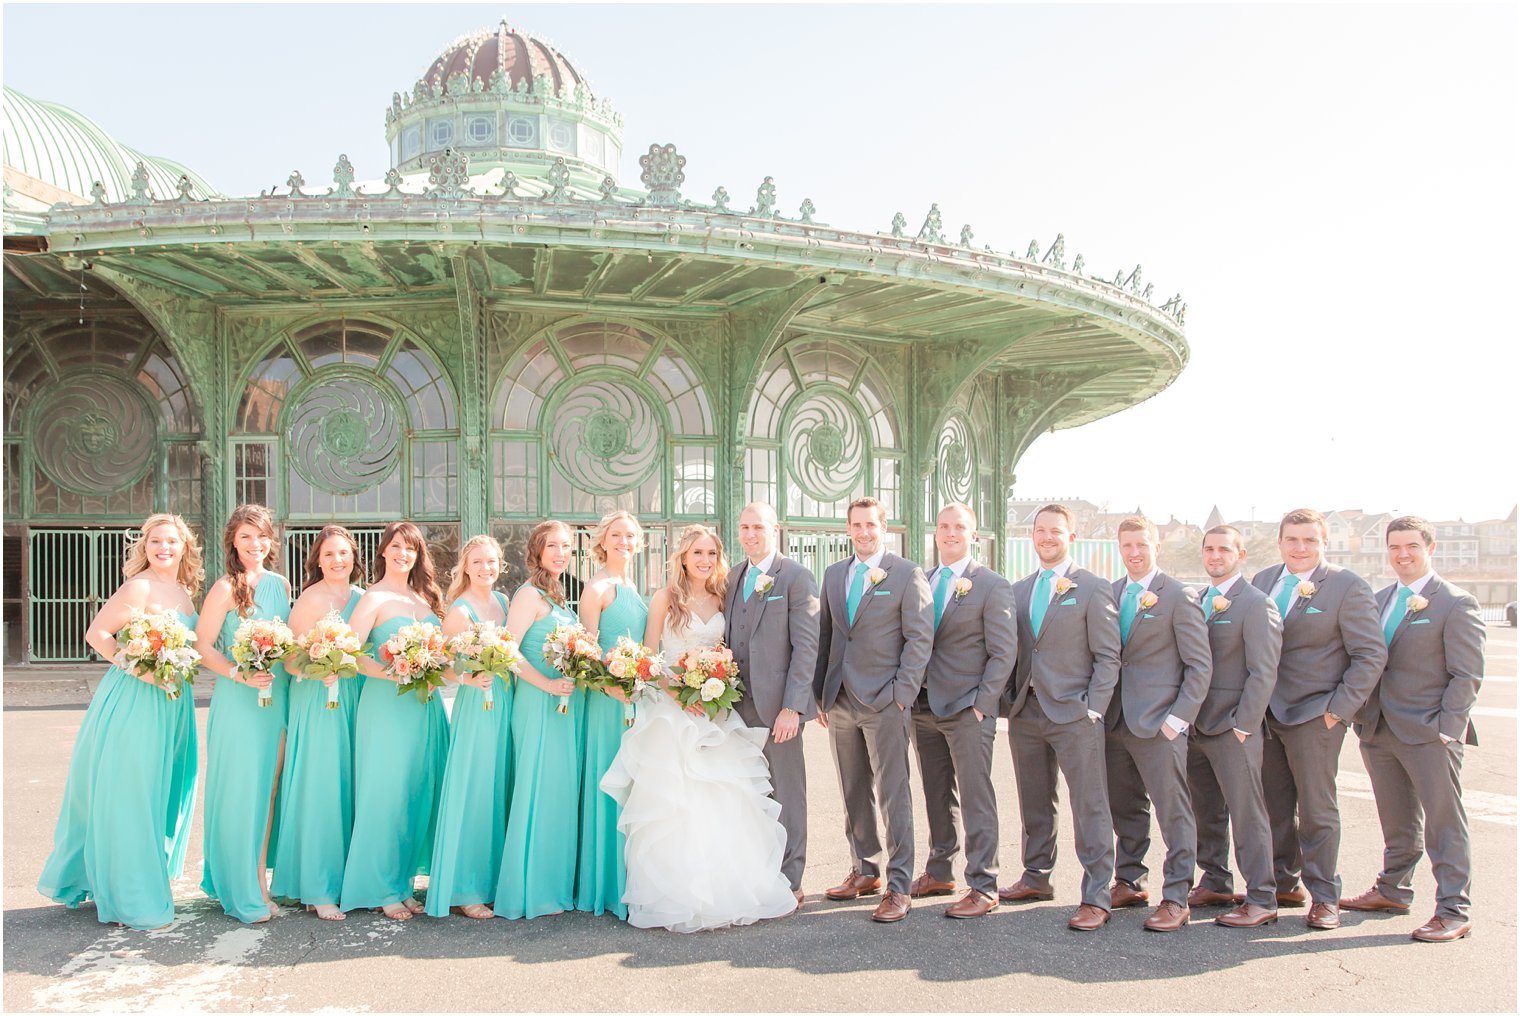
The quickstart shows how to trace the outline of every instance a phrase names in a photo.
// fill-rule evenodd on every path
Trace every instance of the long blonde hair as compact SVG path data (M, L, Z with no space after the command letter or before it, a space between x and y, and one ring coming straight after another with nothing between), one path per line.
M714 541L718 555L717 565L706 583L706 590L722 600L726 590L726 582L729 569L721 538L715 530L701 524L694 523L687 526L681 531L676 548L668 564L668 621L673 631L681 633L689 627L692 617L690 602L693 591L692 581L684 566L684 557L700 538L709 537Z
M468 559L472 550L479 547L489 547L496 552L499 568L503 563L503 554L501 544L493 536L482 534L470 538L459 551L457 561L451 573L451 580L444 599L451 605L469 588L470 580L466 570Z
M616 510L603 516L592 530L590 552L597 565L605 566L607 557L606 552L602 544L612 525L619 520L626 520L634 526L636 537L633 554L637 554L643 549L644 541L643 529L635 516L626 510Z
M136 537L128 544L123 564L124 577L131 578L148 569L146 541L152 531L162 525L170 525L176 528L184 547L178 568L176 579L189 593L192 598L198 594L204 582L205 574L201 549L195 535L181 515L169 513L158 513L150 516L144 521Z
M553 602L561 606L567 604L562 572L559 576L552 576L541 563L549 532L555 529L562 529L573 542L574 534L565 523L554 520L546 520L537 524L530 533L527 542L525 556L529 583L543 592Z

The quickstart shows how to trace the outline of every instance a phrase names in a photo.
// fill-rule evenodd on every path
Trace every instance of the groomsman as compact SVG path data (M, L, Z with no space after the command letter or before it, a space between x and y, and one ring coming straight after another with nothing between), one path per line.
M1150 519L1132 515L1118 525L1119 550L1128 574L1112 584L1118 605L1121 648L1119 685L1107 708L1105 756L1110 807L1117 840L1116 879L1111 891L1111 908L1141 905L1147 901L1145 855L1149 848L1152 806L1166 846L1162 900L1143 925L1147 931L1174 932L1189 922L1188 896L1195 867L1196 827L1186 779L1189 724L1193 723L1209 686L1212 664L1206 626L1197 606L1182 583L1160 571L1156 563L1159 535Z
M1389 560L1398 581L1376 594L1389 656L1377 687L1356 718L1361 753L1372 784L1385 842L1383 868L1371 889L1357 897L1339 901L1343 909L1407 913L1413 900L1412 877L1421 854L1421 833L1435 875L1437 902L1433 918L1411 934L1415 940L1445 943L1470 934L1471 849L1460 779L1465 744L1478 744L1470 716L1483 677L1485 629L1475 597L1434 574L1430 558L1436 546L1434 525L1419 517L1405 516L1390 522L1385 536Z
M841 884L825 891L830 899L845 900L875 893L881 888L880 846L874 802L879 802L886 829L888 891L871 916L880 923L904 920L909 911L914 842L908 763L909 716L905 711L917 698L934 639L932 597L923 571L911 562L884 550L886 512L877 499L866 497L850 503L846 521L856 554L826 569L820 608L819 648L814 680L819 724L829 730L845 807L847 837L854 866Z
M1114 837L1105 777L1103 716L1118 681L1120 642L1117 610L1109 582L1075 565L1068 556L1076 538L1074 516L1067 506L1051 503L1035 515L1032 540L1041 569L1013 585L1018 630L1018 652L1014 678L1007 693L1010 741L1022 818L1022 877L998 893L1003 902L1053 899L1050 875L1055 861L1057 770L1064 774L1071 799L1076 852L1084 870L1081 905L1067 923L1074 930L1095 931L1109 920L1110 884L1114 871Z
M1372 592L1360 576L1323 561L1328 530L1323 515L1311 509L1298 509L1285 515L1279 526L1279 549L1284 564L1262 570L1253 577L1253 585L1273 599L1283 618L1284 636L1277 677L1268 712L1268 740L1264 743L1263 783L1274 843L1274 868L1279 905L1302 906L1307 897L1297 886L1300 870L1312 904L1306 922L1311 929L1338 929L1341 882L1337 869L1340 823L1335 782L1346 725L1371 694L1388 658Z
M912 897L951 894L955 889L952 864L959 850L957 820L965 819L967 893L944 911L949 918L978 918L998 906L997 889L999 824L991 771L998 706L1013 669L1017 639L1011 585L1001 575L970 560L970 548L976 536L976 517L970 505L952 502L939 512L935 534L940 566L928 577L933 597L935 633L923 687L912 710L913 730L930 829L930 854L925 871L912 882Z
M1233 526L1219 525L1205 533L1202 548L1203 567L1212 582L1201 598L1201 609L1207 625L1213 666L1210 685L1189 739L1188 776L1198 832L1197 860L1204 876L1188 896L1190 908L1234 904L1227 829L1233 833L1235 855L1246 890L1240 905L1214 919L1216 924L1229 927L1257 927L1277 920L1271 834L1261 780L1265 712L1276 681L1282 642L1282 621L1273 600L1241 578L1240 569L1247 553L1241 532Z
M748 726L769 730L763 749L770 769L773 799L781 806L780 820L787 837L782 869L801 907L804 897L800 886L805 863L807 830L806 785L802 726L817 713L811 686L818 656L819 602L812 572L778 552L779 527L773 507L757 501L744 507L739 518L739 541L747 559L730 573L725 605L725 642L733 652L746 690L735 709Z

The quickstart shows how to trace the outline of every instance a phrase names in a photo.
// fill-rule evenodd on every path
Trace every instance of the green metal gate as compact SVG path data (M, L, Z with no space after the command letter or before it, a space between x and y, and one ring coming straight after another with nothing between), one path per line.
M100 659L85 642L86 629L101 605L122 582L122 568L129 529L32 529L28 533L27 604L27 661L34 663L82 662Z

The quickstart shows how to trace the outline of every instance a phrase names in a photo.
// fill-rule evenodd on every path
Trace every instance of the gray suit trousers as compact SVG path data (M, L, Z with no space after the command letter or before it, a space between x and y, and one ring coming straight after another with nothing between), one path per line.
M1109 800L1116 839L1116 876L1138 889L1143 887L1147 871L1144 860L1149 847L1152 806L1167 849L1163 865L1163 897L1185 907L1196 864L1196 826L1187 785L1187 736L1181 735L1169 741L1162 733L1146 739L1135 735L1122 720L1117 729L1107 732L1105 752Z
M886 827L887 863L886 881L888 890L907 894L911 887L914 859L914 838L908 756L909 722L907 713L892 702L878 712L863 706L846 684L827 713L828 726L845 808L846 835L855 869L865 876L881 877L879 857L883 848L878 832L876 808L880 810Z
M1347 730L1340 722L1327 729L1322 714L1296 726L1282 723L1269 713L1267 720L1268 739L1263 746L1262 784L1272 832L1276 889L1285 892L1296 886L1301 871L1303 882L1315 903L1339 904L1342 887L1337 868L1341 832L1336 783L1339 755Z
M769 767L772 789L771 797L781 806L779 819L787 836L781 871L795 891L800 889L806 856L807 830L807 784L803 745L804 724L791 740L778 744L748 698L743 698L735 709L747 725L767 730L763 751Z
M1233 893L1233 880L1229 865L1229 836L1233 834L1235 859L1245 886L1246 901L1268 909L1277 909L1271 834L1261 782L1263 739L1261 731L1252 735L1242 744L1231 729L1217 735L1192 734L1189 745L1188 774L1198 834L1197 861L1203 873L1198 885L1213 892Z
M1010 719L1009 735L1021 812L1024 882L1035 889L1048 890L1056 856L1057 771L1065 776L1071 801L1076 852L1083 869L1082 902L1109 911L1114 862L1114 840L1104 767L1104 726L1086 718L1064 724L1053 722L1031 692L1021 710Z
M978 723L971 707L946 718L937 717L922 699L913 709L913 737L923 783L929 826L930 852L925 871L938 881L953 882L953 863L960 850L956 823L963 817L966 837L965 883L990 896L996 895L999 868L997 858L999 831L995 793L991 773L996 717L990 714Z
M1460 742L1445 744L1438 740L1413 746L1400 740L1380 718L1370 739L1363 740L1359 746L1372 784L1385 842L1384 865L1377 879L1377 888L1387 899L1407 905L1413 901L1412 874L1421 857L1422 825L1424 848L1430 857L1436 883L1437 917L1467 919L1470 905L1471 853L1468 822L1462 801L1460 778L1464 748Z

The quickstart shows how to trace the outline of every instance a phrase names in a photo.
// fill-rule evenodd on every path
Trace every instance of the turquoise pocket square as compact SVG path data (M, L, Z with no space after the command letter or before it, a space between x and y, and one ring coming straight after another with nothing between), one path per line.
M1059 605L1074 605L1077 603L1077 599L1074 597L1061 601Z
M1424 619L1414 620L1410 622L1411 625L1426 624L1432 623L1429 618Z
M1212 622L1217 625L1222 624L1231 624L1233 621L1226 619L1222 620L1217 620Z
M778 601L784 599L784 597L780 595L772 596L766 598L766 602L773 602Z
M1324 612L1319 609L1311 606L1306 608L1305 613L1310 614L1318 614Z
M1155 619L1156 615L1148 613L1142 615L1144 619Z
M891 590L879 590L873 592L873 596L887 596L891 595Z

